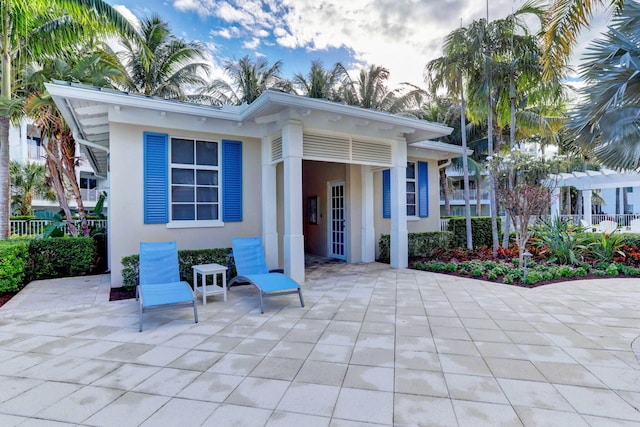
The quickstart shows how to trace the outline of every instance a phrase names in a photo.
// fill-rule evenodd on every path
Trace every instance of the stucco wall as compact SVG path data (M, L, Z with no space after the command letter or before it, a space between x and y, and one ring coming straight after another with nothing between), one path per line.
M408 219L407 224L408 232L440 231L440 213L439 190L439 178L437 161L427 161L428 167L429 199L429 217L416 219ZM376 235L376 259L379 255L379 249L378 242L382 234L389 234L390 226L390 219L382 217L382 171L374 172L374 216ZM418 159L408 158L409 161L417 161ZM422 162L427 160L419 159Z
M139 253L139 241L176 241L179 249L194 249L230 247L232 237L260 236L262 211L261 200L261 149L259 140L247 138L238 138L233 136L182 131L178 134L170 129L144 127L111 123L110 130L110 172L109 217L111 269L111 282L113 287L122 285L121 269L121 257ZM243 222L228 222L222 227L169 229L166 224L143 224L143 134L146 131L165 133L171 136L193 137L219 141L223 139L243 140Z

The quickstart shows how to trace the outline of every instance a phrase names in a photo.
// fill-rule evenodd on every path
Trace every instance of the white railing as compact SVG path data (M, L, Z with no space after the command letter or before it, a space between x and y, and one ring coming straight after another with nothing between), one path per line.
M38 235L43 233L52 221L39 219L34 219L32 220L11 220L10 225L11 235ZM107 229L107 220L87 220L87 222L90 227L103 228ZM67 224L65 222L64 229L65 234L69 233ZM80 227L80 222L78 219L75 223L78 228Z
M449 190L449 201L456 201L465 200L464 194L464 190ZM481 200L489 200L489 191L486 189L481 189L480 194ZM470 200L476 200L477 194L477 189L470 189L469 194ZM440 196L441 202L445 198L441 192Z
M447 231L449 220L450 219L446 218L444 219L440 219L440 231Z
M91 189L81 188L80 190L81 196L83 201L91 202L95 202L97 201L104 190L95 188L96 189Z
M596 225L603 221L608 220L617 223L619 227L629 227L632 220L640 218L640 214L591 214L591 225ZM570 220L573 224L581 225L581 220L584 220L584 215L559 215L564 220Z

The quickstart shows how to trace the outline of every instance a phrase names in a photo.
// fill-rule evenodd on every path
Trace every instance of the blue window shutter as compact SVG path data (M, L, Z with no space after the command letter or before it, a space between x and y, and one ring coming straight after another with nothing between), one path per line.
M418 185L418 211L419 217L429 217L429 207L428 174L428 163L424 162L418 162L418 169L417 173Z
M145 132L143 136L144 142L144 224L159 224L168 222L168 135L155 133Z
M238 141L222 140L222 218L224 222L241 222L243 217L242 196L242 142Z
M383 191L382 204L383 218L391 218L391 198L390 183L391 185L390 169L385 169L382 172L383 183L382 181Z

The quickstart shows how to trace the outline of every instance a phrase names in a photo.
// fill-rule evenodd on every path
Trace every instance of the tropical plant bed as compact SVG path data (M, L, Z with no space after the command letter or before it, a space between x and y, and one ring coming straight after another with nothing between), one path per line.
M110 296L109 301L114 301L130 299L135 298L135 289L131 289L124 287L112 287L110 290Z
M526 284L524 276L525 269L520 266L517 258L511 249L499 249L498 256L495 260L490 249L471 250L458 249L454 250L441 249L428 258L416 258L411 260L410 265L415 269L441 273L512 285L532 287L565 281L620 277L640 277L640 268L628 264L622 261L636 261L618 256L614 262L597 261L586 259L571 265L560 264L549 261L548 252L531 247L532 258L527 260L526 277Z
M14 293L4 293L0 294L0 307L1 307L5 304L17 294L17 292L12 292Z

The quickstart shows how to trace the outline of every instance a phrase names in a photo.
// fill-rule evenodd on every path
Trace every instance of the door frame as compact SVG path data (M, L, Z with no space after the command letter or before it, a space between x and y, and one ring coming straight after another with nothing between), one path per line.
M347 243L347 232L348 228L347 217L347 210L346 201L347 197L346 190L346 180L343 179L336 180L327 182L327 251L328 257L343 260L347 260L347 252L348 248ZM332 187L341 185L343 188L343 195L342 193L343 205L342 209L344 217L343 239L344 255L341 255L333 253L333 223L332 200Z

